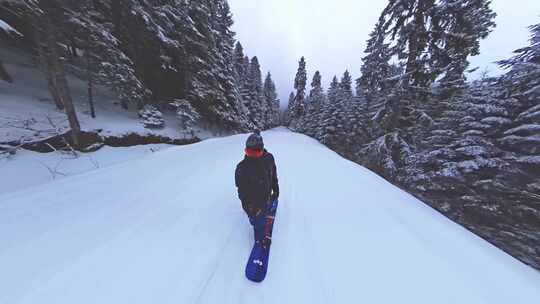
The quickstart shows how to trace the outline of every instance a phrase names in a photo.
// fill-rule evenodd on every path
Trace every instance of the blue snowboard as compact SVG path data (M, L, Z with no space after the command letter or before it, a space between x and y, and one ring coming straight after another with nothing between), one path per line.
M250 280L254 282L261 282L265 279L268 267L269 256L273 226L278 204L276 199L272 204L268 213L266 217L265 230L265 240L264 244L260 242L256 242L254 245L247 263L245 271L246 277Z

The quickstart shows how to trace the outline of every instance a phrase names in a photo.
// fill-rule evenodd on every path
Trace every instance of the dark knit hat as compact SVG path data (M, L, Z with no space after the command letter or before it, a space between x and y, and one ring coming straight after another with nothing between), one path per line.
M257 130L252 134L249 136L246 142L246 148L258 149L262 149L264 148L264 144L262 136L260 135L260 131Z

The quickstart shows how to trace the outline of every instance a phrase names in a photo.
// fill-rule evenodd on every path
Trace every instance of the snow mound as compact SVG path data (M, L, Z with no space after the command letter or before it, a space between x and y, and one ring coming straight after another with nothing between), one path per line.
M263 133L266 145L276 158L281 188L280 207L275 225L269 272L266 280L260 284L250 283L244 276L244 268L252 243L251 229L237 199L233 176L236 163L241 159L246 135L239 135L160 151L140 159L56 181L24 191L10 193L0 196L0 303L20 304L107 303L351 303L533 303L540 298L540 272L526 266L438 213L413 197L393 186L367 169L345 160L310 138L281 129Z

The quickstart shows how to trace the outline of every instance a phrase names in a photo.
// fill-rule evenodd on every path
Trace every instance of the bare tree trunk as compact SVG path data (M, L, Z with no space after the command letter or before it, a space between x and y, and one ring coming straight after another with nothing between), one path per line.
M46 54L47 68L51 76L49 84L54 86L55 89L51 90L51 95L55 96L57 94L63 105L71 128L71 138L75 148L80 148L80 126L73 103L64 67L64 63L60 56L60 52L58 48L58 42L55 35L56 31L50 19L49 13L50 15L49 7L42 2L39 2L40 7L44 13L41 18L43 27L42 27L44 34L44 40L47 50Z
M57 109L62 110L64 110L64 107L62 99L54 76L48 68L47 70L47 76L48 86L49 90L57 108Z
M59 61L59 68L57 76L56 74L57 83L63 98L63 102L65 107L65 111L67 115L71 130L71 134L73 145L77 148L81 147L80 137L80 133L81 129L73 103L63 64L58 57Z
M45 73L47 81L49 91L58 110L64 110L64 107L61 95L60 94L54 73L54 69L53 64L51 60L50 50L46 50L47 46L48 34L43 35L41 31L43 30L41 24L45 22L41 20L46 17L40 16L40 20L35 20L33 24L34 30L34 35L36 42L39 60Z
M1 59L0 62L0 79L10 83L13 83L13 79L12 78L5 69L3 65Z
M92 118L96 118L94 103L93 96L93 74L91 68L90 52L86 49L85 55L86 55L88 86L88 99Z
M91 52L91 48L95 41L90 33L86 38L86 47L84 52L84 56L86 60L87 77L88 93L88 99L91 115L92 118L96 118L94 103L93 92L94 85L93 82L93 77L92 64L93 62ZM89 10L94 10L96 6L96 3L88 0L86 3L88 6ZM76 43L73 41L73 46Z
M128 104L126 100L121 100L121 106L124 110L128 110L129 109Z

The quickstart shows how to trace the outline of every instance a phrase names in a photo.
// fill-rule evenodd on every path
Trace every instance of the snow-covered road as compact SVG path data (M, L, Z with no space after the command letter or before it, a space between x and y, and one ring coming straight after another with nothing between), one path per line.
M276 221L268 275L263 283L257 284L244 279L244 268L252 243L250 227L237 199L234 184L234 167L241 158L246 135L209 140L194 145L167 149L140 159L0 196L0 304L168 303L310 303L536 303L540 297L540 273L526 266L462 228L371 172L344 159L308 137L278 129L263 133L268 148L276 157L281 188L280 206Z

